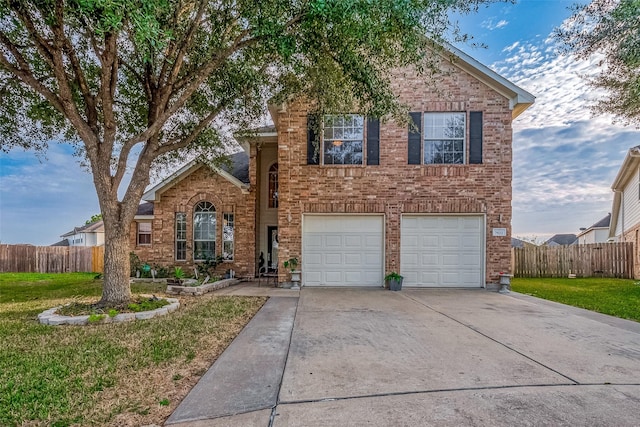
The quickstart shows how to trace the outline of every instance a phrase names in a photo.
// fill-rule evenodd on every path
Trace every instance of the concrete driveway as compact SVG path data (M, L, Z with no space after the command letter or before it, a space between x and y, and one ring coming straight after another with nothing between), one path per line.
M548 426L640 426L640 324L516 294L503 295L482 290L407 290L392 292L379 289L302 289L298 297L273 296L169 418L166 425L185 427L224 426L449 426L472 425L512 426L517 425Z

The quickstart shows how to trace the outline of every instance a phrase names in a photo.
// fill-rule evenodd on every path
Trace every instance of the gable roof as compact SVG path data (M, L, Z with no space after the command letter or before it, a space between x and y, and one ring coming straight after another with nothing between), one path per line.
M230 165L221 167L211 167L212 170L244 191L248 191L249 187L249 157L247 153L243 151L229 155ZM157 195L165 189L174 185L201 167L206 166L196 159L189 162L181 168L148 190L143 195L141 199L150 202L156 200Z
M638 171L640 167L640 145L638 145L629 149L615 178L611 187L614 192L614 196L611 215L609 237L615 237L615 233L617 228L622 202L622 193L631 178L635 176L636 171Z
M570 245L574 244L577 240L577 236L574 234L556 234L549 239L544 243L547 245Z
M499 93L509 99L510 107L512 111L512 120L517 117L535 102L535 96L511 82L464 52L451 45L446 44L444 48L459 59L452 61L454 65L463 70ZM440 53L446 57L446 51Z
M154 203L152 202L144 202L139 205L136 213L136 217L139 216L152 216L154 213Z
M582 231L578 234L578 238L589 232L595 229L608 229L610 224L611 218L611 213L609 213L609 214L589 227L587 228L581 229Z
M526 241L517 238L511 237L511 247L514 248L523 248L528 245L533 245L533 244L529 242L524 242Z
M74 229L60 236L61 237L68 237L76 234L83 233L97 233L104 232L104 224L102 220L101 220L79 227L74 227Z

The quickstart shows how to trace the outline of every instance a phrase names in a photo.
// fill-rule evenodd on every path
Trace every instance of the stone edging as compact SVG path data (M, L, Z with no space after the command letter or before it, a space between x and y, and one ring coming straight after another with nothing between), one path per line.
M225 279L210 283L198 286L188 286L172 285L168 285L166 291L167 294L176 295L182 295L197 296L223 288L240 283L240 279Z
M161 298L168 301L169 304L154 310L134 313L120 313L113 317L106 315L101 321L96 323L102 324L107 323L117 323L138 320L144 320L159 316L166 315L177 310L180 305L179 300L174 298ZM76 316L64 316L56 314L56 311L63 306L59 306L46 310L38 315L38 319L41 324L50 325L87 325L90 315Z

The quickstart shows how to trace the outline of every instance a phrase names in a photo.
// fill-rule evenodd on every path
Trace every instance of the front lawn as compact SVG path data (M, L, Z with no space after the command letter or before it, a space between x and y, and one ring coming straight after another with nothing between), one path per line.
M23 274L1 273L0 278L0 426L34 425L53 426L136 426L162 423L207 369L265 302L266 298L246 297L217 297L213 294L192 298L181 298L181 307L177 312L149 320L126 323L83 326L46 326L38 323L36 315L46 309L74 300L92 297L98 299L101 291L101 280L95 279L95 274ZM137 284L132 286L133 293L152 293L162 297L165 285L153 284Z
M512 290L541 298L566 304L626 319L640 321L640 283L633 280L625 279L597 278L512 278Z

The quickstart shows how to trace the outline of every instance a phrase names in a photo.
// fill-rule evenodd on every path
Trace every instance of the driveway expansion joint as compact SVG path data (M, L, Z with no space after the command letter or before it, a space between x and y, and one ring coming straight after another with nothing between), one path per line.
M576 385L580 385L580 382L553 368L510 346L465 323L457 319L430 306L419 300L407 295L402 295L407 298L435 312L482 336L507 349L554 373L570 381Z

